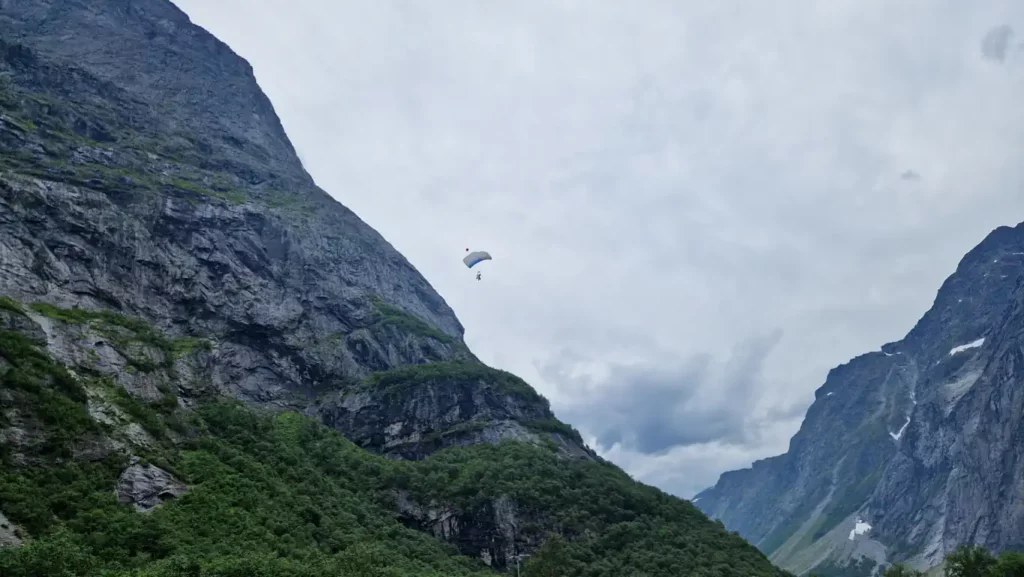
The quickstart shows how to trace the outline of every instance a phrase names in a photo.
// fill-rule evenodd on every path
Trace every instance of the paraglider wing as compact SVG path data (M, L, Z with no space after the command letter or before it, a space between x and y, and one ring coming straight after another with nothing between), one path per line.
M487 260L492 260L491 255L485 251L476 251L468 254L463 258L463 262L470 268L482 261Z

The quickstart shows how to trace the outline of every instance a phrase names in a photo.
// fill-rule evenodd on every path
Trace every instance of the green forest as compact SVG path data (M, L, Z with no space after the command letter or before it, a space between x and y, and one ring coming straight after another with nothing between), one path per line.
M520 565L522 575L610 577L623 575L782 576L753 546L705 517L692 504L635 481L610 463L561 459L555 448L512 441L445 450L419 462L395 461L369 453L315 420L294 413L264 414L235 401L217 398L188 411L179 408L173 390L147 404L79 366L73 373L49 357L41 343L13 330L0 330L0 398L17 413L18 422L33 433L31 444L13 450L1 444L0 503L7 518L23 531L24 546L0 550L0 574L5 577L90 576L115 577L209 577L463 575L496 574L480 560L461 554L455 545L403 524L396 510L397 494L419 503L438 503L463 512L475 512L500 496L515 500L522 523L518 540L541 546ZM141 459L169 471L189 486L188 493L146 514L118 501L113 488L129 460L120 453L96 461L74 457L82 446L109 432L86 411L88 391L102 390L158 441ZM6 302L9 313L18 305Z
M944 565L944 577L1024 577L1024 554L1013 552L1007 552L997 556L980 546L964 545L946 557ZM924 573L920 572L901 564L893 564L883 572L883 577L923 577Z
M946 557L942 566L943 577L1024 577L1024 554L1009 551L997 557L983 547L978 546L964 545ZM830 563L811 572L809 577L861 577L878 574L878 564L867 557L863 557L840 567ZM923 577L935 571L926 573L918 571L901 562L889 566L880 572L882 577Z

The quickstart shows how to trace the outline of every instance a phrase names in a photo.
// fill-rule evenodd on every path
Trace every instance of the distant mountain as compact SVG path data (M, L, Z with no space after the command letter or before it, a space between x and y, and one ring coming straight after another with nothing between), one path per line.
M869 573L888 563L904 562L919 569L932 568L961 544L977 544L996 552L1024 550L1024 286L1024 224L996 229L962 259L955 273L943 283L930 310L904 338L833 369L815 395L815 400L785 454L753 463L752 468L724 473L715 486L697 495L693 501L704 511L755 544L777 564L796 573L842 574Z
M459 319L420 273L377 232L317 187L301 165L269 101L255 82L250 65L165 0L0 0L0 574L5 577L90 576L123 577L261 575L482 575L522 568L525 575L785 577L758 550L684 501L642 484L593 454L572 427L556 419L544 397L514 375L485 366L467 348Z

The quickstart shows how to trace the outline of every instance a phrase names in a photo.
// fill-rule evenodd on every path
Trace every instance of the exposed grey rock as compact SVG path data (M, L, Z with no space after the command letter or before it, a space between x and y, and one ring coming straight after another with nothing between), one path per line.
M57 361L68 367L82 366L87 367L93 372L108 376L136 397L150 401L158 399L162 396L161 390L173 387L170 377L165 371L141 371L132 364L141 362L158 366L166 361L166 355L153 347L130 341L114 345L110 327L104 327L105 334L88 325L75 325L52 320L38 313L30 311L28 315L45 333L48 353ZM128 331L120 331L127 339L133 335Z
M222 42L200 27L192 24L186 15L169 1L151 0L81 2L77 0L37 0L1 3L0 35L28 45L45 54L69 61L126 91L131 97L145 102L160 103L160 112L194 131L213 134L220 152L231 153L246 162L263 161L277 170L302 170L293 149L269 100L256 84L251 66ZM98 125L88 127L92 137L101 143L113 136L113 127Z
M0 166L0 251L4 264L0 293L24 302L45 301L64 308L104 309L148 319L170 335L204 336L218 341L211 385L244 400L279 406L303 406L313 391L360 380L372 372L405 364L471 357L461 340L463 329L450 308L409 263L374 230L316 186L304 172L245 63L162 0L144 0L126 8L114 2L55 2L51 10L42 2L6 4L0 23L0 37L15 37L38 52L3 48L0 71L24 95L9 112L11 121L0 126L0 148L14 165ZM135 58L156 57L184 64L152 70ZM162 149L173 134L183 134L182 146ZM102 122L102 139L85 129ZM58 103L39 110L35 100ZM236 108L252 93L244 111ZM378 302L399 312L383 311Z
M408 492L398 492L396 499L396 503L399 514L414 520L422 526L429 533L441 539L450 540L456 537L462 529L459 520L460 512L454 508L435 504L428 506L422 506L411 499Z
M7 457L14 466L27 466L33 464L24 454L25 450L36 444L42 437L42 432L38 423L31 415L27 415L15 401L16 397L11 391L0 388L0 409L3 417L0 421L0 443L7 451Z
M408 526L418 529L455 544L466 555L481 559L485 564L502 571L514 565L516 556L526 551L533 551L539 543L533 538L520 533L521 524L530 520L522 518L515 501L505 496L500 496L488 501L473 511L464 511L434 503L423 505L415 502L407 492L400 492L395 496L400 520Z
M125 428L124 433L128 440L135 446L145 448L151 447L154 443L154 440L150 434L142 427L137 423L131 422Z
M785 454L754 463L753 468L725 473L715 486L695 496L697 506L761 548L783 567L803 573L813 568L803 562L827 546L828 535L804 536L797 527L815 525L821 533L859 513L871 524L870 539L885 551L836 548L822 562L841 563L864 555L886 563L902 561L922 569L933 567L960 544L979 544L997 552L1024 548L1024 340L1024 224L997 229L966 255L940 289L931 308L904 339L831 370Z
M108 437L95 436L91 436L79 440L74 449L73 454L73 458L78 461L101 461L112 455L120 453L123 454L125 450L124 446L113 439Z
M322 231L297 232L290 256L276 262L243 251L262 245L259 232L250 225L288 228L286 223L254 209L242 223L203 222L202 214L191 213L200 220L165 224L182 235L180 242L159 232L164 214L125 214L102 195L83 193L96 201L94 206L70 195L65 187L54 187L45 193L30 183L11 181L8 189L0 189L0 204L11 194L26 205L55 203L41 228L25 226L25 216L0 213L0 245L10 246L15 256L7 265L14 274L0 278L0 292L24 301L43 300L95 309L110 306L149 318L182 332L216 337L220 341L213 384L241 398L258 402L303 402L295 394L333 383L359 380L374 371L417 362L455 358L453 345L414 335L394 343L388 327L375 320L370 294L392 292L394 286L422 284L426 292L425 281L410 268L390 270L387 260L358 259L384 277L365 277L360 265L346 272L351 258L315 244L307 250L301 245L339 229L324 216ZM86 244L92 262L73 260L67 266L70 276L66 281L40 283L34 269L52 267L59 258L39 260L36 256L68 242ZM137 229L130 252L150 254L153 262L131 274L106 247L119 247L122 230L99 230L94 227L115 215ZM209 259L194 259L189 236L212 236ZM90 348L114 369L125 363L101 343ZM432 314L438 326L462 334L453 314ZM69 240L63 231L69 226L80 228L94 242ZM307 287L315 290L297 310L293 294L308 295ZM347 333L332 350L316 346ZM90 213L78 218L62 214L64 210ZM156 222L148 231L141 230L143 220ZM338 308L337 301L348 301L352 307ZM362 284L361 291L349 287L352 282ZM181 271L190 271L193 278L182 278Z
M132 464L120 475L115 492L119 501L132 504L138 512L149 512L165 502L180 497L187 492L188 488L169 473L160 468L150 464L140 464L138 458L132 458Z
M22 540L18 534L17 528L0 512L0 548L9 547L16 547L22 545Z
M322 422L339 430L358 445L389 456L417 461L443 448L484 443L497 443L507 439L538 443L543 438L552 438L565 454L572 457L590 459L594 457L593 452L583 447L581 440L547 432L531 426L535 422L555 419L545 399L508 390L496 383L496 379L457 377L453 376L434 379L399 389L361 389L351 392L330 395L310 407L309 413L318 417Z

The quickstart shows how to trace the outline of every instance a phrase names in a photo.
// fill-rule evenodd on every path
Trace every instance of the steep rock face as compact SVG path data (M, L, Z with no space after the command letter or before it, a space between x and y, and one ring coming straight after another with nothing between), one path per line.
M362 387L326 396L311 407L310 412L326 424L344 432L347 437L363 447L386 455L413 460L421 459L442 448L513 439L537 443L545 439L555 442L567 457L591 459L597 456L584 445L578 432L556 420L546 400L537 394L524 382L511 374L478 365L455 363L436 363L431 365L405 368L375 378Z
M880 566L902 560L920 568L934 567L959 544L976 543L997 551L1024 548L1024 448L1024 399L1021 331L1024 326L1024 226L998 228L966 256L938 292L934 304L904 339L831 370L786 454L756 462L752 468L723 474L716 485L695 497L697 506L771 555L773 560L793 572L819 571L865 557Z
M193 26L169 2L111 2L6 3L0 23L0 34L14 34L33 48L8 43L0 44L3 110L0 139L4 170L0 175L0 252L4 265L0 292L27 302L43 300L61 306L113 310L146 317L173 333L209 336L218 340L215 381L242 399L287 406L303 405L316 390L359 381L371 373L410 363L471 357L461 342L462 327L447 304L397 251L361 220L312 184L285 139L274 148L273 162L249 150L284 138L269 106L254 129L252 113L234 109L250 99L259 111L263 98L246 63ZM176 59L211 68L195 77L184 64L167 79L117 71L160 50L159 41L136 38L144 23L160 28L168 17L179 24L165 31ZM111 56L119 34L76 34L70 46L55 40L80 26L108 26L147 48ZM167 111L173 95L196 93L195 82L204 82L202 107L220 120L214 124L188 100ZM71 51L91 54L74 66L45 56ZM247 83L241 94L261 95L238 99L232 86ZM215 82L223 72L231 82Z
M518 557L536 548L540 542L525 542L520 532L520 526L535 519L523 519L514 500L504 497L489 500L472 511L462 511L452 507L435 504L422 506L409 499L408 495L400 493L396 498L399 517L403 523L455 544L466 555L480 559L489 566L502 569L514 568Z
M42 53L68 62L121 89L134 99L153 104L158 114L207 138L208 145L245 163L269 164L277 171L289 171L298 176L306 176L270 102L255 82L251 66L228 47L205 30L191 23L186 14L166 0L1 0L0 5L0 33L10 41L30 46Z
M44 313L25 307L5 297L0 300L0 456L6 465L31 468L46 462L100 462L111 458L128 460L133 454L156 453L179 444L192 434L182 420L172 429L161 423L158 415L183 416L187 405L212 393L208 378L212 354L203 341L165 338L143 322L111 314L61 310L40 306ZM79 414L57 396L64 396L85 407L85 414ZM71 450L55 448L67 444ZM45 354L35 352L39 347Z

